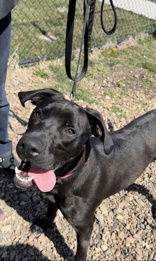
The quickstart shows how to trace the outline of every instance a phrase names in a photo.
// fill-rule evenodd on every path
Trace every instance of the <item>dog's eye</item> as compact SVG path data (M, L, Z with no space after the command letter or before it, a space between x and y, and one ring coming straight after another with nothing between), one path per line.
M74 129L72 128L68 128L64 130L64 133L69 136L72 136L76 133Z

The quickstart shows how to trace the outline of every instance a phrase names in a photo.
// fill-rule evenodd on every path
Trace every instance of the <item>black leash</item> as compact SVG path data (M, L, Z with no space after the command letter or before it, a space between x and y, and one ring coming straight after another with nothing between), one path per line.
M19 116L15 114L13 110L10 110L9 113L9 117L14 118L24 127L26 127L28 123L24 120L19 117ZM8 123L10 129L17 135L23 135L23 133L16 133L13 128L10 122L9 121L9 125Z
M66 36L65 55L65 63L66 73L69 78L69 79L73 80L73 86L71 94L71 96L75 96L76 92L77 82L81 80L85 75L87 71L88 65L88 53L89 45L91 37L93 22L94 18L95 4L96 0L84 0L84 15L83 13L84 18L82 34L78 59L78 61L74 77L71 74L71 64L72 56L73 36L74 27L75 13L77 0L69 0L69 4L67 22ZM84 55L83 64L81 72L79 73L80 60L83 52Z
M73 85L71 93L71 98L73 98L76 94L77 83L84 77L87 71L88 65L88 54L92 31L94 19L96 0L84 0L83 27L81 40L79 54L75 74L76 75L72 76L71 71L72 50L73 48L73 38L74 26L75 16L76 6L77 0L69 0L69 4L67 20L66 34L65 53L65 63L66 73L69 79L73 80ZM109 31L106 30L104 26L103 20L103 16L104 0L102 1L101 10L101 21L102 27L105 33L110 35L111 34L115 31L117 24L117 17L114 5L113 4L112 0L110 0L110 3L113 11L114 17L114 24L113 28ZM84 55L82 68L80 74L79 72L80 62L82 54Z
M109 0L110 2L111 7L113 12L114 20L114 24L112 28L113 29L107 30L106 30L103 19L103 15L104 9L105 0L103 0L101 6L101 17L100 15L101 19L101 25L104 32L108 35L110 35L114 33L116 29L117 25L117 15L115 7L112 0Z

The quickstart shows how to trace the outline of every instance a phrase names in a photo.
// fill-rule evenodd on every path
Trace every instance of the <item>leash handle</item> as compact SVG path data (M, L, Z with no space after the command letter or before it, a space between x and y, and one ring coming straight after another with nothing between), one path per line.
M89 10L89 5L86 5L85 0L84 2L84 19L82 35L81 41L79 54L78 58L78 62L77 63L75 75L73 81L73 86L71 94L73 98L76 94L77 82L81 80L85 75L88 67L88 30L87 21ZM79 70L81 57L83 50L84 52L84 61L82 69L80 74L78 76ZM83 49L84 47L84 51Z
M109 0L110 2L111 7L113 12L114 18L114 24L112 28L113 29L107 30L106 29L104 25L103 16L104 7L105 3L105 0L103 0L101 6L101 14L100 19L101 17L101 25L103 30L107 35L111 35L115 32L117 25L117 15L115 7L113 3L113 0Z
M68 13L67 20L66 35L65 56L65 63L66 73L69 79L73 80L73 86L71 94L72 97L74 97L76 93L77 83L79 81L84 77L87 71L88 65L88 54L89 44L91 36L93 23L94 15L95 4L96 0L84 0L84 19L82 35L80 46L79 56L78 57L78 61L74 77L72 77L71 70L72 51L73 43L74 22L75 18L76 2L76 0L70 0L69 3ZM79 73L80 60L83 52L84 55L83 64L81 72Z
M65 53L65 65L66 73L69 79L73 80L73 85L71 93L71 99L72 97L73 99L76 94L77 84L85 75L87 71L88 65L88 58L89 46L91 39L92 30L93 26L96 1L97 0L84 0L84 19L80 48L75 74L76 75L72 76L71 71L71 64L72 56L73 42L74 24L75 18L76 4L77 0L69 0L69 4L67 20L66 32ZM114 33L116 29L117 25L117 16L114 4L113 5L113 0L110 0L110 4L114 15L114 24L111 30L106 30L104 25L103 16L103 12L105 1L106 0L103 0L101 6L101 25L104 32L108 35L110 35ZM82 54L83 52L84 56L82 68L80 74L79 72L80 62Z

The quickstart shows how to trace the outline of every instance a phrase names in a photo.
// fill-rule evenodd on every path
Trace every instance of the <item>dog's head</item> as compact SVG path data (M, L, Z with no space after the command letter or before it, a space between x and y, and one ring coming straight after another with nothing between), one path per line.
M63 166L77 157L84 151L85 145L91 136L93 135L99 138L104 144L104 154L110 154L113 147L113 143L111 137L107 131L103 122L102 116L97 111L90 109L85 109L71 101L66 100L62 94L52 89L43 89L19 93L19 98L23 107L26 101L30 100L36 106L31 115L28 123L28 127L25 133L19 141L17 145L17 152L22 161L28 162L32 166L29 170L29 175L24 172L23 177L19 177L25 181L25 186L31 183L32 176L38 187L43 191L49 188L42 188L42 176L44 179L44 187L48 182L50 189L55 183L57 170L63 167Z

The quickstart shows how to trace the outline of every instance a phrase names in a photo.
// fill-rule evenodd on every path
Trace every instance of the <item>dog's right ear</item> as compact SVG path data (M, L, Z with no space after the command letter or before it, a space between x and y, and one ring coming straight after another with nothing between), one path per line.
M37 106L41 102L45 99L49 97L51 97L57 100L58 99L64 99L64 98L63 94L53 89L49 88L44 88L46 89L35 90L31 91L21 92L18 93L19 99L23 107L25 106L25 102L29 100L31 100L32 104Z
M106 127L104 123L102 115L99 112L95 110L90 108L86 108L85 110L87 114L88 118L91 128L92 134L96 137L97 137L103 142L104 146L104 151L107 155L111 153L114 147L114 143L110 134L106 128Z

